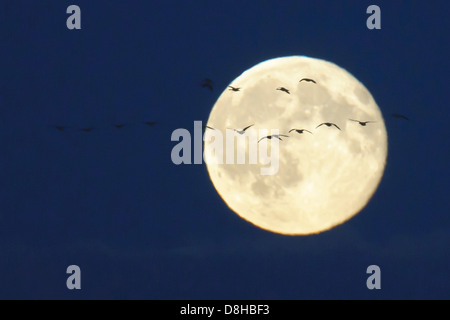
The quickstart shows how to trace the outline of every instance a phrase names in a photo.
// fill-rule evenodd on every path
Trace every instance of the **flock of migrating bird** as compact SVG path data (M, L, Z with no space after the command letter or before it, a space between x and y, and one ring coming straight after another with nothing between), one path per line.
M288 135L284 134L275 134L273 135L269 135L261 138L258 142L259 143L262 139L267 139L271 140L272 138L276 138L282 141L282 137L289 137ZM339 126L338 126L334 123L329 122L325 122L320 124L316 127L316 129L324 125L328 127L334 127L338 129L339 130L341 130ZM309 132L307 133L313 134L312 132L306 129L302 129L294 128L288 131L289 134L293 131L294 131L299 134L303 134L305 132ZM248 129L253 126L255 125L253 124L241 129L232 129L236 132L241 135L243 135L246 131ZM361 121L352 119L348 119L351 121L358 122L361 126L365 126L369 123L375 123L375 121ZM212 127L208 126L203 126L203 128L211 129L212 130L216 130Z
M210 78L205 78L202 83L200 87L207 88L211 91L213 91L213 82ZM64 131L68 129L74 129L73 127L57 124L59 125L52 125L48 126L60 131ZM334 127L337 129L342 130L335 123L329 122L325 122L318 125L316 129L324 125L328 127ZM281 137L289 137L286 135L281 134L279 135L271 135L261 138L258 142L264 139L268 139L277 138L282 141ZM91 127L74 128L78 131L81 131L87 133L94 131L97 128ZM121 123L117 123L110 126L119 130L131 125L129 124ZM361 126L365 126L370 123L374 123L376 121L363 121L352 119L348 119L351 121L358 122ZM313 133L311 131L304 129L296 129L294 128L289 131L290 134L293 130L294 131L301 135L303 132ZM399 119L409 120L406 116L397 113L393 113L392 116ZM235 87L230 85L227 89L233 92L238 92L243 89L240 87ZM150 127L154 126L158 123L154 121L145 121L141 123ZM317 84L315 80L308 78L303 78L298 81L301 82L307 82ZM290 90L284 87L279 87L275 89L290 95ZM241 130L233 129L240 134L244 134L247 129L253 126L253 125L248 126ZM214 130L215 129L209 126L204 126L202 127Z
M264 139L270 140L274 138L278 139L282 141L282 137L290 137L285 134L276 134L274 135L269 135L261 138L258 143ZM202 81L202 87L210 89L212 92L213 88L213 83L211 79L207 78ZM340 127L334 123L330 122L325 122L318 125L316 129L322 126L333 127L341 131ZM370 123L374 123L377 121L363 121L352 119L347 120L355 122L364 127ZM313 134L310 130L302 129L292 128L288 133L294 131L299 134L306 132ZM233 129L233 130L242 135L244 134L246 130L255 125L253 124L241 129L243 130ZM400 119L409 120L406 116L397 113L393 113L392 116ZM228 86L228 91L239 92L242 88L240 87ZM315 80L308 78L303 78L298 81L301 82L303 81L312 83L317 84ZM279 87L275 89L289 94L290 94L290 90L284 87ZM202 126L207 129L216 130L209 126Z
M211 91L213 91L213 82L211 79L207 78L205 78L202 83L201 85L203 88L207 88ZM305 81L306 82L310 82L316 84L316 81L312 79L308 78L302 78L299 82ZM241 88L239 87L228 86L229 90L232 91L237 92L241 90ZM284 92L288 94L290 94L290 91L284 87L280 87L275 90L279 90Z

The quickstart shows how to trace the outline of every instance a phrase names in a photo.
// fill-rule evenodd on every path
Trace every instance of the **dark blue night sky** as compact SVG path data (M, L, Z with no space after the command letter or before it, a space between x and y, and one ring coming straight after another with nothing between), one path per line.
M448 163L450 159L448 95L450 4L446 1L282 1L264 0L128 1L108 0L42 1L1 0L0 11L0 299L446 299L450 298L450 220ZM370 90L385 118L389 141L388 161L382 182L367 207L350 221L324 233L305 237L285 236L264 231L239 218L222 200L210 182L205 165L174 165L171 160L171 132L179 127L193 131L194 120L207 121L212 106L225 87L245 70L264 60L288 55L305 55L330 61L348 70ZM81 30L66 29L66 8L73 3L81 8ZM81 267L81 290L66 289L66 267L74 264ZM381 30L366 29L367 7L374 3L381 8ZM381 290L367 290L367 266L378 265L381 269ZM213 92L199 85L206 76L214 81ZM392 113L405 114L410 121L390 117ZM55 125L68 126L63 132L56 129ZM145 125L145 120L158 122L153 126ZM120 131L112 125L127 124ZM93 127L91 133L79 130Z

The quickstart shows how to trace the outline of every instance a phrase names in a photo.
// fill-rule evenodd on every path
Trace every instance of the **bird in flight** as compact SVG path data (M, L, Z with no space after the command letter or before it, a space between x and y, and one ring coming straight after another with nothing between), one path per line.
M241 88L239 87L228 86L228 88L231 88L228 90L232 91L236 91L234 92L240 91Z
M299 82L306 81L307 82L311 82L315 84L316 84L316 81L312 80L314 79L306 78L301 78L303 79L299 80Z
M63 131L68 127L57 125L52 125L54 126L49 126L55 128L59 131Z
M317 126L316 129L323 125L325 125L329 127L333 126L340 130L341 130L337 125L333 123L332 123L327 122L323 123Z
M202 85L201 83L202 88L209 88L210 91L213 91L213 83L211 79L207 78L205 78L202 83Z
M349 119L350 121L357 122L362 126L365 126L369 123L375 123L375 121L362 121L351 119Z
M148 121L144 122L144 123L150 126L154 126L156 123L157 122Z
M404 119L405 120L409 120L407 117L401 114L393 113L392 116L396 118Z
M244 134L246 130L253 126L255 124L251 124L253 125L250 125L241 130L239 130L233 129L233 130L242 135L243 134Z
M287 89L283 87L280 87L275 90L278 90L282 91L288 94L290 94L290 91Z
M86 132L90 132L94 129L92 128L88 127L90 128L82 128L81 131Z
M310 133L311 134L313 133L308 130L304 129L294 129L296 128L292 129L289 131L289 133L293 131L295 131L300 134L301 134L305 131Z
M288 137L290 136L279 134L281 135L276 134L278 135L272 135L266 136L262 138L258 141L258 144L261 140L266 139L272 140L270 139L275 138L276 138L282 141L281 137Z

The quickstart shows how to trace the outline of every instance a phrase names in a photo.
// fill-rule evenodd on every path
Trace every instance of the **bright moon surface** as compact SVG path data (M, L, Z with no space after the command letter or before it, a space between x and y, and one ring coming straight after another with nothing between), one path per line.
M229 207L242 218L261 228L273 232L290 235L304 235L322 232L345 222L363 209L375 192L383 175L387 156L387 134L382 114L369 91L347 71L330 62L303 56L292 56L268 60L258 64L240 75L229 85L242 88L238 91L225 90L214 105L207 124L216 130L206 129L204 151L209 175L217 191ZM268 168L269 164L260 162L249 164L249 144L237 144L236 148L244 148L247 161L243 164L212 163L211 157L222 157L222 152L211 153L212 142L210 135L217 130L225 137L227 128L241 129L253 124L245 133L259 140L274 128L290 137L282 137L282 141L275 139L265 139L257 144L258 148L268 147L277 140L278 144L278 171L271 175L261 175L261 168ZM315 128L323 122L334 123L342 130L324 125ZM301 134L294 131L288 133L292 128L309 130L312 134L305 131ZM348 119L375 122L363 125ZM313 79L317 83L298 81L303 78ZM281 87L288 89L290 94L276 89ZM264 135L259 133L262 128L269 131ZM227 152L224 140L223 155Z

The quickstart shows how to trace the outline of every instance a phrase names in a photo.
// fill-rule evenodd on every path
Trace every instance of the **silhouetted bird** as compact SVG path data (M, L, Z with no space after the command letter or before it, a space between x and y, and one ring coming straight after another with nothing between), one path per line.
M290 136L279 134L281 135L272 135L266 136L262 138L258 141L258 144L261 140L265 139L267 139L271 140L273 138L277 138L282 141L281 137L288 137Z
M279 90L288 93L286 94L290 94L289 90L283 87L280 87L275 90Z
M210 91L214 91L213 90L212 84L208 83L204 83L201 85L203 88L207 87Z
M56 129L59 131L63 131L68 127L64 126L56 125L51 125L53 126L49 126Z
M204 89L206 87L210 89L210 91L213 91L213 83L211 79L207 78L205 78L202 83L201 85Z
M301 134L305 131L310 133L311 134L313 133L305 129L291 129L289 132L289 133L293 131L295 131L300 134Z
M82 128L81 131L86 132L90 132L94 129L92 128Z
M203 125L202 128L204 129L208 129L215 130L215 129L209 126L205 125Z
M233 129L233 130L242 135L243 134L244 134L246 130L253 126L255 124L251 124L253 125L250 125L241 130Z
M336 124L327 122L325 123L323 123L317 126L316 129L321 126L324 125L328 126L329 127L333 126L340 130L341 130Z
M236 91L234 92L240 91L241 88L239 87L228 86L229 90L232 91Z
M113 126L116 127L117 129L121 129L126 126L125 125L125 124L117 124Z
M405 120L409 120L407 117L401 114L393 113L392 116L396 118L404 119Z
M302 78L299 82L305 81L307 82L311 82L315 84L317 84L315 83L317 82L312 79L306 78Z
M156 123L157 122L147 121L143 123L146 124L150 126L154 126Z
M361 121L352 119L348 119L351 121L358 122L361 126L365 126L369 123L375 123L375 121Z

